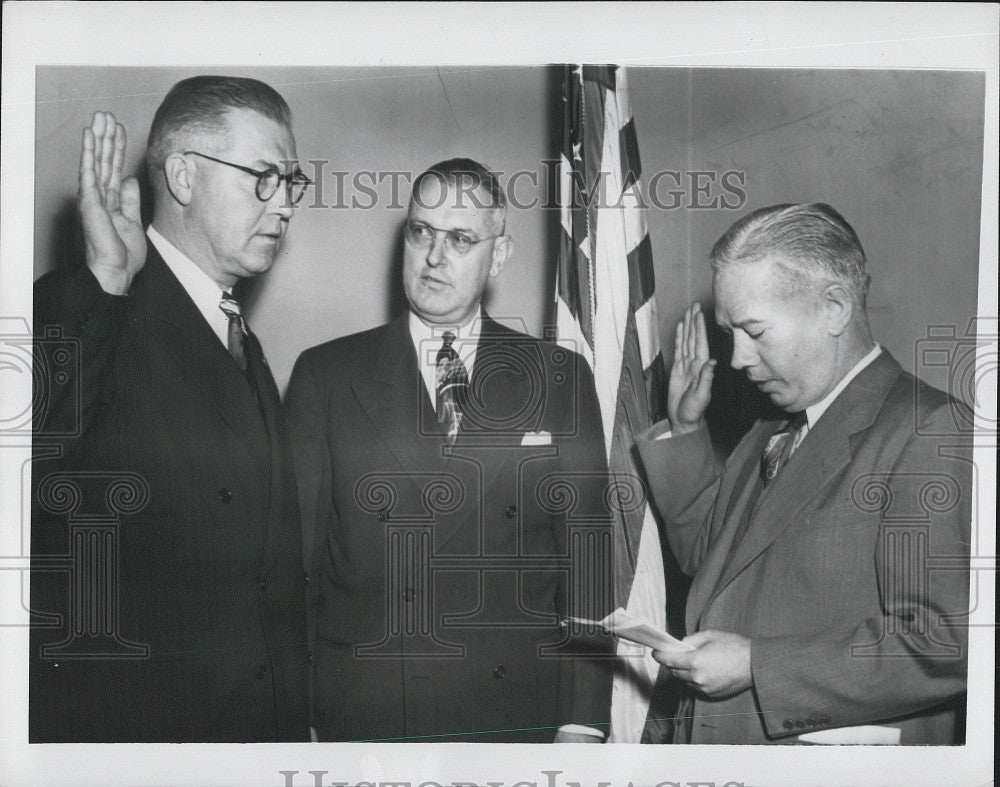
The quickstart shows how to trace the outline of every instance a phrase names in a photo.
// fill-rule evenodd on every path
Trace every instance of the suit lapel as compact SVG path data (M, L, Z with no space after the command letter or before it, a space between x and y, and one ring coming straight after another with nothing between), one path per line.
M511 342L514 333L484 314L475 363L470 375L470 395L462 425L454 446L446 450L445 473L450 469L458 475L464 474L456 465L474 463L479 473L479 490L476 505L459 509L456 515L444 520L435 540L439 549L444 547L451 539L470 526L479 528L484 502L495 496L493 488L514 463L525 458L524 450L520 448L522 434L530 428L537 431L539 424L512 423L509 414L520 412L521 404L531 404L532 380L529 373L517 373L517 363L511 355L519 340Z
M434 412L418 369L416 356L409 330L406 312L388 324L374 347L368 364L351 372L351 387L370 420L374 432L408 473L422 472L441 464L443 443L438 435Z
M267 445L267 435L254 392L247 379L157 251L150 245L147 261L132 290L136 310L145 324L139 328L151 332L151 342L172 358L181 369L183 378L190 381L189 389L205 400L207 405L215 409L237 439L246 444L248 453L256 460L262 473L268 470L268 456L260 448Z
M877 416L889 391L901 372L899 364L884 349L882 354L857 376L839 396L809 432L791 458L759 500L748 527L740 543L719 551L724 555L733 552L725 562L709 599L702 609L702 613L731 581L772 544L784 531L800 522L806 509L815 498L851 461L851 436L869 428ZM730 506L723 537L731 540L744 510L743 504ZM733 493L741 496L745 505L747 495L745 486L734 488ZM747 462L757 466L760 451L746 458L743 472Z

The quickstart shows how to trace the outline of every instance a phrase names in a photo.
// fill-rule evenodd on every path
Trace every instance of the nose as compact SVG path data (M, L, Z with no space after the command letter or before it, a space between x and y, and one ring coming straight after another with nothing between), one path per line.
M733 345L733 352L731 361L731 365L734 369L741 370L745 369L753 365L756 360L756 354L753 349L751 340L741 331L738 330L734 332Z
M427 263L430 267L437 267L444 262L446 235L443 233L439 233L434 237L430 246L428 247L426 259Z
M279 215L283 220L288 221L292 216L295 209L291 202L289 190L285 186L284 181L268 201L268 207L270 211Z

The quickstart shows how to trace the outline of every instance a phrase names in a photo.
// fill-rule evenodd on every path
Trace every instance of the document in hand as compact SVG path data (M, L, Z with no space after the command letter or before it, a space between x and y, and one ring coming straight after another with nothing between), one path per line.
M618 608L602 620L598 621L575 617L570 617L563 621L563 625L567 625L572 622L591 627L599 627L608 633L625 640L647 646L655 650L666 651L693 650L691 646L677 639L668 633L642 620L629 615L623 608Z

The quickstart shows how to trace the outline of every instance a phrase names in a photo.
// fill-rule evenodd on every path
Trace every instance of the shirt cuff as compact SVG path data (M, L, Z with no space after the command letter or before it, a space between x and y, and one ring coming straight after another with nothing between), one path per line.
M606 737L604 732L587 726L575 724L560 725L559 732L589 735L597 737L603 740Z

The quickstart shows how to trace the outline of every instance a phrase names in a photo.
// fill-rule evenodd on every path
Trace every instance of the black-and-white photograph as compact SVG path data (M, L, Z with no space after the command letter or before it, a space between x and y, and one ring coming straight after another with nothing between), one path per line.
M3 784L542 785L974 784L990 780L993 768L997 307L997 8L988 6L803 4L743 6L447 5L92 4L4 6L2 283L3 651L11 666L0 734ZM553 43L560 27L582 41Z

